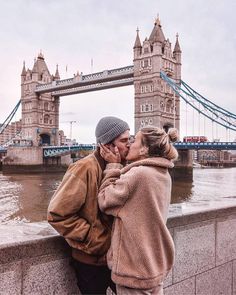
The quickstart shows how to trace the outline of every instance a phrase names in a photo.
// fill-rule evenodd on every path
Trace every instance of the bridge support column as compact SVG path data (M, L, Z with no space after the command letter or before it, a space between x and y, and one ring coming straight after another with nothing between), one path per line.
M177 167L192 168L193 166L193 151L191 150L178 150L179 157L178 158L178 159L175 164L175 167Z
M51 163L45 163L43 156L43 147L8 147L7 154L2 163L2 169L4 173L30 173L53 172L65 172L69 164L69 159L63 160L57 161L57 158L53 158L54 160L53 162L51 158Z

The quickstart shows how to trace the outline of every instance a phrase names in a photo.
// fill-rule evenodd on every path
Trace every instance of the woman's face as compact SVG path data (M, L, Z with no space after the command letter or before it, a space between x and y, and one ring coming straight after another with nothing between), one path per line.
M137 132L137 133L133 142L131 142L130 148L128 154L126 158L127 161L135 161L140 160L144 158L146 158L148 150L147 147L143 146L142 143L142 135L141 131Z

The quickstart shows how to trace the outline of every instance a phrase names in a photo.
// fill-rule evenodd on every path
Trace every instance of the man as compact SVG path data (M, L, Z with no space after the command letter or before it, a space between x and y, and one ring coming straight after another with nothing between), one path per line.
M48 210L48 221L66 240L72 248L72 253L73 263L76 273L78 286L82 294L106 294L106 289L110 286L114 292L115 286L111 279L111 274L106 264L106 254L110 246L112 218L105 215L99 210L97 199L98 191L102 178L102 174L106 164L105 160L101 157L99 147L97 150L88 156L76 162L69 167L60 185L51 200ZM112 151L112 155L119 155L121 161L125 161L129 148L129 127L127 123L120 119L115 117L104 117L98 122L95 132L97 143Z

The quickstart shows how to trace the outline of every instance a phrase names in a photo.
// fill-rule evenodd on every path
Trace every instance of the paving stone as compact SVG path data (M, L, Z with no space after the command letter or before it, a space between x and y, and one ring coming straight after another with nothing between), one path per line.
M219 265L230 261L236 259L236 214L233 214L226 218L222 218L217 220L216 233L217 231L216 238L216 264Z
M164 289L164 295L195 295L195 279L193 276L192 278L184 280L184 281L178 283Z
M0 267L0 295L13 295L11 294L17 295L21 295L21 263L19 262L17 263L13 263L2 265Z
M69 263L69 259L67 258L59 259L55 256L47 256L38 258L30 259L24 263L23 284L23 295L47 295L49 294L68 295L74 294L73 295L79 294L79 291L76 285L76 281L74 272Z
M232 262L220 266L213 269L196 276L196 295L231 295L232 293Z
M176 250L176 255L175 264L173 270L173 281L174 283L178 282L214 267L215 265L215 221L205 221L203 222L194 224L186 226L179 227L174 230L174 238Z

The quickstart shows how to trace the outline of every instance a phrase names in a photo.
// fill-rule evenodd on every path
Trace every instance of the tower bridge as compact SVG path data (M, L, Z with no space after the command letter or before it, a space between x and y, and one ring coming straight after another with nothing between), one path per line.
M103 71L86 75L78 73L71 78L61 80L58 67L54 75L50 73L42 53L40 53L35 61L32 69L27 69L24 63L21 75L21 99L11 113L0 127L0 135L5 130L20 105L22 106L22 114L19 146L31 147L35 152L35 163L42 162L42 157L56 156L54 147L43 148L43 153L41 148L45 145L59 147L59 113L60 97L76 94L130 85L134 85L134 96L135 106L134 115L135 133L141 127L147 125L154 125L159 126L167 130L171 127L180 128L180 100L182 100L193 109L213 122L229 130L236 131L236 115L218 106L202 96L181 79L182 53L177 35L173 49L169 39L165 37L159 18L157 18L152 29L150 36L141 43L138 29L133 48L133 65ZM178 143L176 147L182 150L209 148L215 149L235 147L228 142L223 145L206 143L201 145ZM28 162L28 156L23 154L22 148L13 161L19 160L24 163L24 159ZM37 147L42 155L37 157ZM64 148L57 148L63 153ZM9 151L9 158L12 158ZM16 146L14 152L16 153Z
M33 146L38 146L46 144L53 145L58 145L59 119L59 109L60 97L69 95L130 85L134 85L135 114L134 112L135 128L135 132L142 126L149 124L157 125L167 129L172 126L174 126L179 129L180 109L179 104L179 98L164 81L160 76L160 71L165 71L176 83L180 83L181 73L181 51L177 35L174 50L172 50L170 40L165 38L159 19L156 19L153 29L148 39L146 38L141 45L138 29L133 49L134 55L134 64L120 68L105 70L100 72L87 75L79 73L68 79L61 80L57 65L55 75L51 75L45 61L44 56L40 53L34 64L32 70L26 68L24 63L21 75L21 94L22 116L22 139L31 140Z

